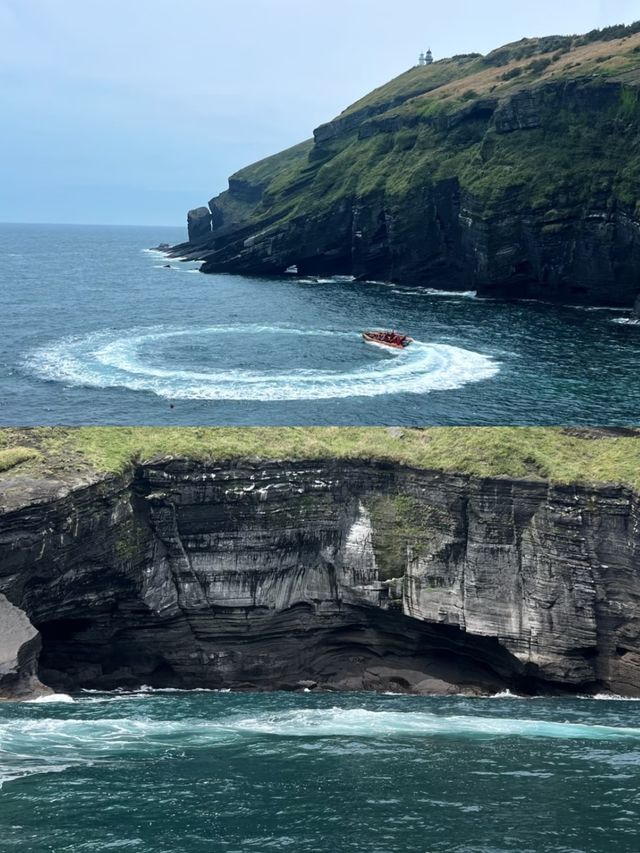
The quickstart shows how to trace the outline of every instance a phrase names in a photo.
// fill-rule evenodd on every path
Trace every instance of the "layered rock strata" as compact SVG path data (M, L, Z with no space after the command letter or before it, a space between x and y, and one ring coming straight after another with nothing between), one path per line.
M131 686L290 689L302 686L405 691L420 693L490 692L508 688L525 692L602 691L640 696L639 497L624 487L588 488L420 471L389 464L329 462L199 464L184 459L140 464L129 476L101 478L73 487L15 479L0 488L0 594L0 691L6 696L37 687L36 676L56 690Z

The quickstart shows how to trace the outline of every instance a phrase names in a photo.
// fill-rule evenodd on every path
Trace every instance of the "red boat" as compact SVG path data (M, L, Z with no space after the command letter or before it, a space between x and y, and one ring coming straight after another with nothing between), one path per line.
M379 345L395 349L405 349L413 342L412 338L394 331L367 331L363 333L363 338L365 342Z

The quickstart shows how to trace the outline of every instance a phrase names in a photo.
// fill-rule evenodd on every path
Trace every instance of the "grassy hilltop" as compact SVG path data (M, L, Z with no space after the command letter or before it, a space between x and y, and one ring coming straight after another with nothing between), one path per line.
M380 188L392 196L405 194L418 179L438 180L459 175L463 187L498 204L505 190L525 187L533 205L552 206L561 176L569 180L590 173L600 173L599 160L606 153L608 173L616 169L609 188L613 196L634 205L639 204L638 189L640 178L640 147L629 150L625 126L640 120L640 23L629 27L614 27L579 37L559 36L524 40L498 49L484 57L478 54L456 56L410 70L351 105L334 121L335 137L329 136L321 157L311 163L303 156L313 149L310 141L238 172L233 178L264 185L263 201L253 214L293 216L351 194L362 196ZM589 78L629 82L618 102L587 125L572 119L571 110L548 116L549 124L526 136L526 152L521 147L521 138L506 136L502 139L488 138L481 120L452 133L445 118L486 99L512 96L536 85ZM373 121L372 131L389 127L389 131L361 139L359 119ZM557 136L566 131L568 144L557 146ZM607 133L608 124L620 122L616 132ZM582 180L585 192L590 185Z
M239 171L230 178L228 190L210 202L213 231L178 252L205 260L204 272L280 273L295 263L304 274L352 274L359 277L484 290L505 289L512 295L631 305L639 290L640 232L640 23L574 36L556 36L518 41L485 55L460 55L411 69L353 104L337 117L315 130L313 139Z

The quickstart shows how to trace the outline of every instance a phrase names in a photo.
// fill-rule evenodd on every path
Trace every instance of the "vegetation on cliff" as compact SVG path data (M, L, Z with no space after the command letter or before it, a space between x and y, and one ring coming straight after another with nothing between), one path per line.
M640 24L582 36L529 39L501 48L486 56L466 55L442 60L426 67L416 67L352 105L333 122L315 133L322 143L310 162L286 152L238 173L247 181L265 183L265 192L255 214L294 216L351 195L361 197L380 189L392 196L402 196L420 181L435 182L453 176L459 177L461 186L488 203L490 213L509 191L524 192L533 207L551 208L569 184L578 193L571 199L576 205L599 183L611 199L635 205L640 171L640 148L638 144L640 61ZM487 124L483 100L513 96L544 84L585 80L623 80L630 85L602 113L598 108L578 117L568 104L558 112L556 99L550 94L543 102L539 125L525 135L496 134ZM451 118L463 110L467 117L452 127Z
M210 202L213 230L209 241L175 251L205 260L204 272L279 273L296 263L300 272L389 279L401 283L507 291L511 294L612 304L634 304L640 253L640 23L583 35L524 39L487 54L460 55L410 70L356 102L332 121L316 129L312 140L243 169L230 178L228 191Z
M333 122L335 129L309 163L302 157L292 160L288 152L237 173L245 180L266 185L262 202L253 215L293 217L330 204L342 197L362 197L380 189L392 197L402 197L420 181L434 182L454 176L493 212L508 193L522 193L533 207L551 209L569 185L576 194L571 199L577 205L596 188L607 193L610 204L618 200L635 207L640 176L640 150L637 133L640 111L636 86L640 79L640 31L630 26L628 34L612 42L569 38L529 39L497 50L487 56L461 56L412 69L351 106ZM568 106L558 112L556 98L549 94L538 126L525 135L496 134L487 124L481 100L515 95L534 86L588 78L623 79L631 85L603 112L597 109L580 119ZM450 118L463 110L470 116L456 127L451 127ZM368 121L367 137L362 138L362 121ZM351 126L349 118L361 118Z
M12 464L0 465L0 480L21 473L42 477L52 476L71 480L83 473L118 473L126 471L134 462L168 457L187 458L199 461L342 460L370 460L400 464L422 469L439 470L485 477L499 476L547 480L562 483L619 483L640 489L640 430L535 428L459 428L399 429L377 428L78 428L6 429L0 431L0 459L12 460Z

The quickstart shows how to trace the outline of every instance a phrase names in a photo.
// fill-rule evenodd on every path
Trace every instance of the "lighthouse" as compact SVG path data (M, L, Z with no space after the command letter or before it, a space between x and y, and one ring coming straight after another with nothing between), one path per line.
M433 62L433 55L431 49L429 48L426 53L425 56L425 64L430 66Z

